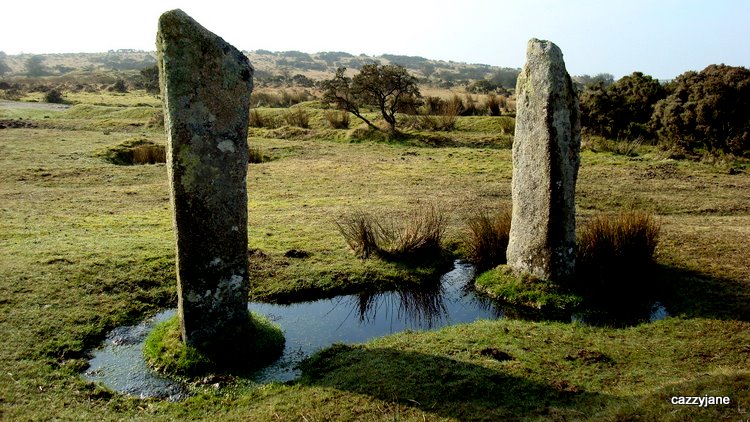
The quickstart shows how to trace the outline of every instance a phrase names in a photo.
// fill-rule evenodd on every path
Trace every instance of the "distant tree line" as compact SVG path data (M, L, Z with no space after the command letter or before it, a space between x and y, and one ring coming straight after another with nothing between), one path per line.
M637 72L608 84L606 79L587 81L580 94L580 101L583 128L587 133L617 140L645 139L655 141L666 147L689 153L706 152L713 154L728 153L739 155L750 155L750 72L747 68L722 65L711 65L699 72L691 71L683 73L674 80L664 85L650 76Z

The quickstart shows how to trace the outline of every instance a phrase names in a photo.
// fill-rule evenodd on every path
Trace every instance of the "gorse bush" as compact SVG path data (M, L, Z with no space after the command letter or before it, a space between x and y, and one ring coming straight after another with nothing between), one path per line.
M59 90L55 89L51 89L44 94L44 98L45 102L50 103L63 103L64 99L62 94Z
M634 139L640 137L654 137L649 124L654 107L657 102L666 96L666 90L656 79L638 72L624 77L610 85L606 85L602 82L586 86L580 95L581 121L582 127L589 133L615 139Z
M471 216L467 222L469 230L468 237L465 241L467 260L476 266L479 271L485 270L506 263L506 252L508 244L512 213L510 208L505 209L492 214L482 211L478 212Z
M664 99L657 103L651 118L651 126L656 129L660 144L666 147L691 152L701 149L709 153L750 154L750 72L747 68L722 65L710 65L700 72L686 72L677 77L669 86L671 93Z
M404 260L421 259L441 255L442 251L442 241L447 223L447 219L442 211L434 205L423 205L412 210L401 222L389 221L383 221L363 211L358 211L340 218L336 221L336 225L349 246L359 258L366 258L375 255L381 258L391 260Z
M648 269L653 262L653 257L658 241L660 230L660 225L651 215L636 211L632 211L613 216L597 216L591 221L577 234L577 248L576 269L577 279L588 288L595 290L608 288L607 284L614 283L623 279L629 279Z

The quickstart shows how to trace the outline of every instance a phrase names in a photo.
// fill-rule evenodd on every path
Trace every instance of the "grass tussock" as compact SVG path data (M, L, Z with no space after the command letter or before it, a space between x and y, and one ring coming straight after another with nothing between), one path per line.
M139 138L126 141L119 145L104 150L97 154L105 159L104 160L117 165L134 165L166 163L166 150L164 146L156 144L148 140Z
M336 129L348 129L350 124L350 117L348 112L343 110L327 110L325 113L325 118L331 128Z
M252 164L258 164L267 162L271 160L271 158L263 152L265 151L259 147L255 146L248 146L248 162Z
M306 129L310 127L310 118L308 112L304 108L298 107L294 107L286 110L283 115L283 118L287 125L301 128Z
M272 116L255 109L251 109L249 117L249 127L264 128L273 129L278 127L279 125L276 119Z
M423 205L410 211L400 223L393 220L383 221L364 211L358 211L340 218L335 223L347 243L359 258L368 258L374 255L384 259L393 260L400 260L419 259L442 254L442 243L447 223L447 218L441 209L433 205Z
M506 252L508 244L512 213L510 208L506 207L505 209L492 213L480 211L471 216L467 222L469 230L465 244L467 259L476 266L479 271L485 270L506 263Z
M634 277L645 272L652 267L654 254L659 240L660 225L652 215L638 211L631 211L612 216L606 215L597 216L578 233L577 240L576 278L586 289L601 293L628 290L627 286L635 287L640 277Z

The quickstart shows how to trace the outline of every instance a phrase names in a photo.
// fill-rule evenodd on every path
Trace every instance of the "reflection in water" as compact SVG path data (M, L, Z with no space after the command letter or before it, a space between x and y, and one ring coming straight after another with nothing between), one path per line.
M284 353L278 361L252 375L251 382L286 381L299 377L298 363L316 351L336 343L357 343L400 331L436 329L447 325L484 319L493 319L503 314L487 301L476 297L470 287L474 277L474 267L457 261L453 270L441 277L441 282L430 286L421 286L419 291L405 289L391 292L341 296L330 299L284 305L253 302L248 305L249 310L262 314L279 325L284 331L286 342ZM117 336L127 336L137 340L126 345L108 338L103 347L94 351L90 369L83 375L87 380L99 382L116 391L137 396L182 398L184 389L178 384L160 377L145 365L141 353L146 333L153 328L155 321L162 321L174 315L174 310L168 310L137 326L117 328Z
M419 291L404 289L388 292L341 296L331 299L285 305L258 303L250 303L249 309L269 317L282 327L285 333L286 346L282 359L259 371L253 378L259 382L274 380L284 381L296 378L299 374L296 365L305 357L316 351L335 343L355 343L406 330L430 330L458 323L497 318L501 313L488 302L481 300L467 287L473 284L474 268L470 265L457 261L453 270L443 276L440 283L428 286L421 286Z
M445 302L444 291L441 283L433 286L425 286L420 290L400 289L394 292L380 293L366 293L356 296L355 301L360 323L367 324L372 323L377 320L378 312L385 312L385 318L391 321L409 321L412 325L424 329L430 329L437 325L448 316L448 309Z

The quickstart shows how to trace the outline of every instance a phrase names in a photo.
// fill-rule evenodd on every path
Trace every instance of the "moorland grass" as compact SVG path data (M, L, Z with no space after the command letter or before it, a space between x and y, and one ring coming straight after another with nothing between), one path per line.
M282 330L263 316L255 313L248 313L247 323L234 329L232 333L224 333L230 340L220 345L215 345L204 350L185 344L181 338L177 315L157 325L146 339L143 350L144 356L149 366L162 373L173 375L194 377L210 372L219 372L236 371L245 372L262 367L276 360L283 352L285 340Z
M362 210L356 210L337 219L335 223L347 243L359 258L366 258L375 255L386 260L395 261L425 261L434 260L437 265L444 260L444 255L443 245L447 219L444 211L434 204L422 204L412 209L400 220L378 218Z
M145 127L150 115L138 111L120 122L107 107L75 120L58 111L0 110L0 118L28 118L44 127L0 130L0 327L5 345L0 350L3 380L0 384L2 418L10 420L222 419L235 420L305 419L312 420L470 420L474 419L687 420L741 419L748 408L750 322L750 251L746 246L750 231L750 174L730 174L724 164L668 160L648 148L637 157L584 151L577 187L578 216L585 222L600 212L614 213L635 208L657 214L661 227L655 269L644 280L664 285L663 303L672 317L656 323L620 328L514 320L482 321L425 333L407 332L360 345L328 349L306 369L300 382L259 386L240 380L219 390L194 384L191 397L179 404L118 395L80 379L87 355L113 327L132 324L175 303L174 247L165 166L116 166L96 157L96 152L139 136L163 144L163 132ZM488 146L497 117L459 117L454 133L459 142L443 148L363 140L354 144L345 136L327 136L324 116L311 108L311 138L273 139L267 129L252 129L251 142L273 155L274 161L252 165L248 173L249 243L259 253L251 258L252 299L311 297L416 282L422 278L415 270L380 260L360 260L353 255L330 218L357 208L403 218L414 201L434 202L449 210L446 238L463 236L467 214L510 202L511 150ZM706 408L670 405L671 395L728 395L733 404ZM290 248L310 252L304 260L283 257ZM500 362L484 349L503 351L514 358Z
M468 232L464 241L467 260L476 266L479 272L506 263L506 253L509 237L512 213L510 206L493 213L483 210L477 211L467 219Z

